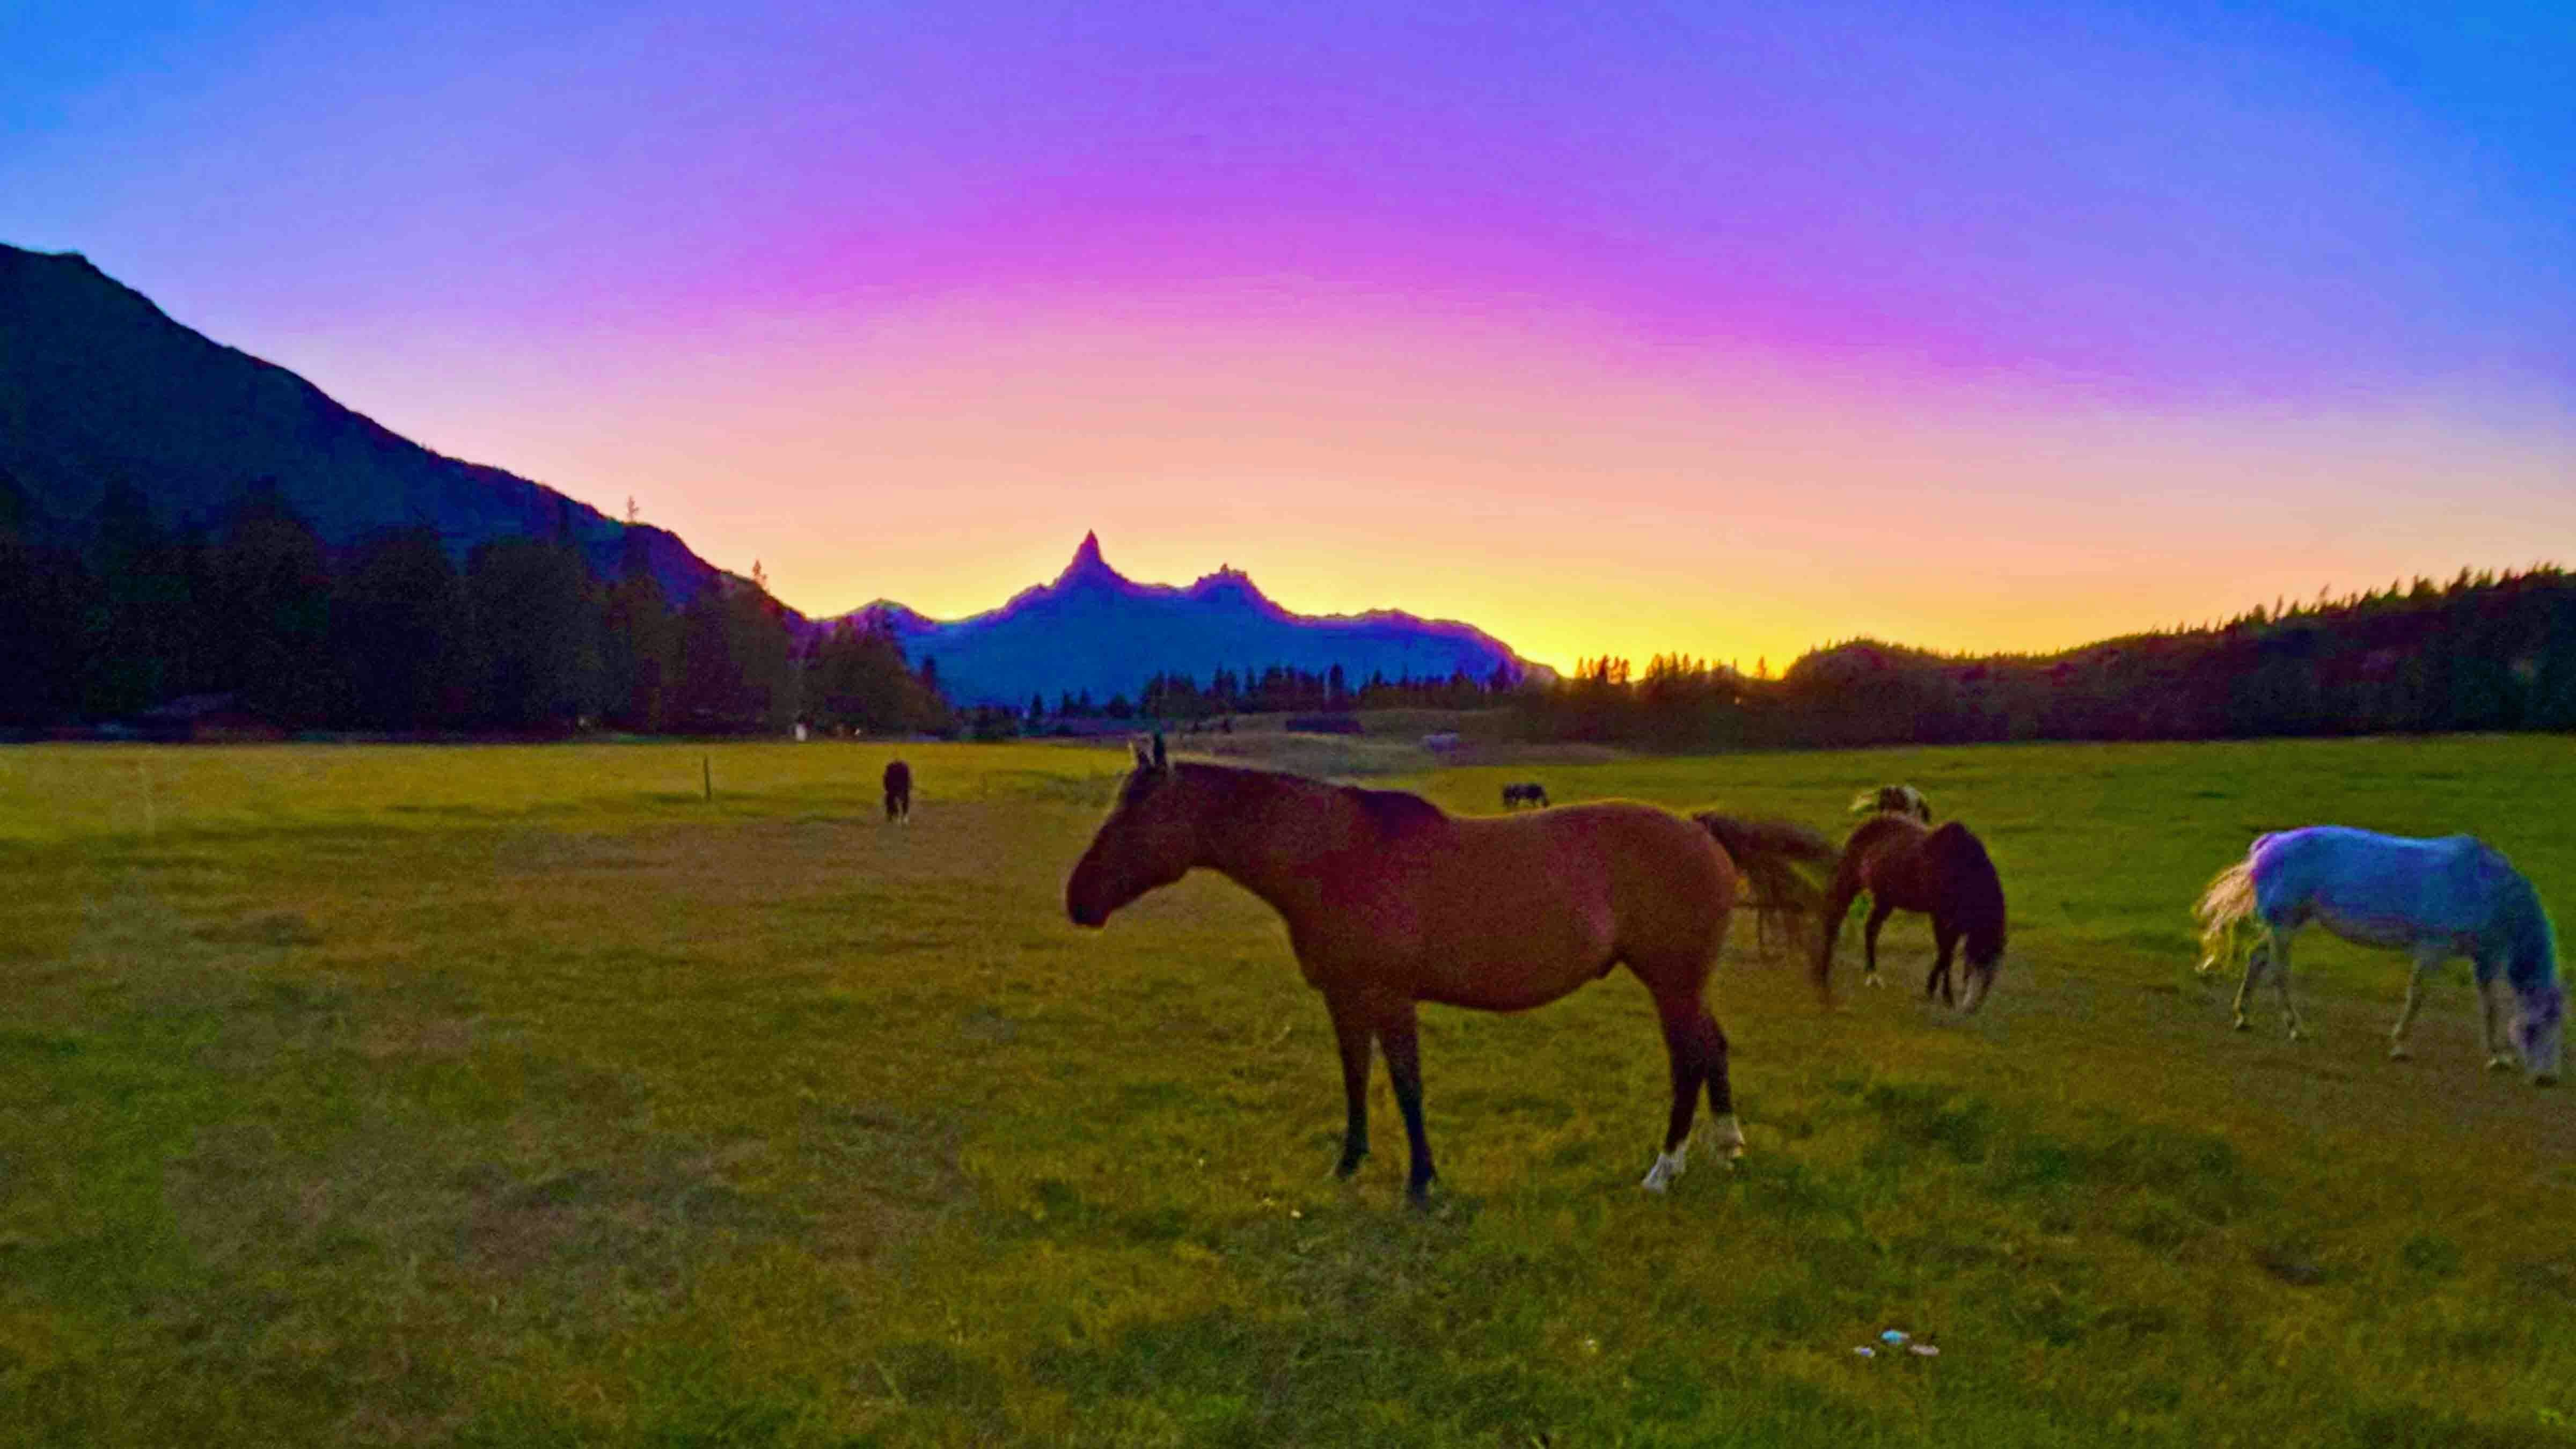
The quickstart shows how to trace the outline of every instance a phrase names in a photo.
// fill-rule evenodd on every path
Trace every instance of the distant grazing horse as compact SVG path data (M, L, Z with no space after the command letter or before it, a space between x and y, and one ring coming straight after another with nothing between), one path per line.
M1515 804L1526 803L1539 807L1547 807L1550 802L1543 786L1534 782L1505 784L1500 791L1503 808L1509 811Z
M2469 956L2483 1006L2481 1021L2487 1064L2493 1070L2512 1065L2497 1040L2498 976L2520 1003L2511 1039L2535 1085L2549 1085L2557 1078L2564 997L2552 925L2531 883L2500 853L2469 835L2417 840L2338 826L2314 826L2258 836L2242 861L2217 874L2195 907L2204 927L2203 975L2235 956L2240 925L2255 935L2235 1005L2235 1028L2247 1029L2247 999L2266 970L2271 971L2291 1038L2302 1036L2289 987L2290 939L2310 920L2349 942L2412 952L2413 970L2404 1004L2392 1032L2391 1057L2407 1057L2406 1037L2431 971L2452 956Z
M1925 796L1913 786L1904 784L1889 784L1857 794L1851 802L1848 813L1855 815L1886 813L1909 815L1928 826L1932 820L1932 813Z
M895 759L886 766L882 778L886 816L890 822L908 823L911 799L912 776L908 766L902 759Z
M1938 955L1925 981L1925 995L1952 1004L1951 970L1954 950L1964 945L1967 978L1957 1004L1964 1013L1974 1013L1990 990L2006 944L2006 905L1997 873L1981 841L1958 821L1930 830L1910 814L1880 813L1862 822L1848 838L1823 907L1821 939L1812 974L1819 991L1830 997L1829 974L1840 926L1855 897L1866 889L1873 902L1864 927L1865 980L1877 985L1876 940L1887 918L1899 909L1931 914Z
M1348 1115L1339 1175L1354 1174L1368 1151L1366 1096L1372 1038L1381 1046L1410 1141L1409 1198L1424 1203L1435 1175L1424 1127L1416 1029L1418 1002L1513 1013L1547 1004L1624 964L1651 991L1671 1058L1672 1105L1661 1150L1642 1185L1658 1192L1682 1171L1698 1093L1705 1085L1720 1151L1740 1157L1744 1142L1731 1105L1726 1039L1701 998L1737 897L1737 866L1702 827L1649 804L1600 801L1513 817L1454 817L1413 794L1340 786L1278 773L1167 760L1159 735L1149 753L1142 745L1112 809L1066 883L1066 910L1074 924L1096 928L1127 903L1200 867L1216 870L1266 901L1284 918L1302 976L1324 996L1339 1045Z

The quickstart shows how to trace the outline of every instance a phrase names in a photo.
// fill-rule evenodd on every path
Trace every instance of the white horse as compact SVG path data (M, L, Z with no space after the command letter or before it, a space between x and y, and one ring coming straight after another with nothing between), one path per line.
M2433 968L2456 955L2470 957L2483 1006L2482 1027L2489 1068L2511 1066L2497 1037L2501 984L2520 1004L2511 1039L2535 1085L2550 1085L2558 1075L2563 992L2552 925L2533 887L2500 853L2469 835L2417 840L2338 826L2314 826L2258 836L2244 860L2219 873L2198 901L2205 955L2197 970L2205 976L2237 954L2239 926L2251 926L2254 939L2235 1004L2234 1027L2246 1030L2248 998L2267 969L2273 976L2291 1039L2302 1036L2289 985L2290 938L2311 919L2352 943L2412 952L2413 970L2403 1008L2392 1032L2391 1057L2407 1057L2406 1036Z

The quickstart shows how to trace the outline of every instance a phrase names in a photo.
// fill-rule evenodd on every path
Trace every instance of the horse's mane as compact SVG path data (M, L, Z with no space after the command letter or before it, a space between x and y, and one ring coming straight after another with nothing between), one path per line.
M1997 872L1981 841L1959 821L1950 821L1931 831L1921 846L1962 916L1967 956L1972 963L1991 963L2003 953L2006 935L2006 904Z

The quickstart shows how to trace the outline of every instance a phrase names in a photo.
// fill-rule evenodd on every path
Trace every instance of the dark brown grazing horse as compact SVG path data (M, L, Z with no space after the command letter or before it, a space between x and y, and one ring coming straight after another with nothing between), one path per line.
M1699 1092L1705 1085L1720 1152L1739 1157L1744 1143L1733 1113L1725 1038L1702 999L1737 893L1737 868L1703 827L1654 806L1630 802L1590 803L1507 817L1456 818L1413 794L1340 786L1273 772L1169 761L1158 736L1149 753L1143 745L1112 809L1066 883L1066 912L1077 926L1098 927L1125 904L1198 868L1214 869L1263 899L1284 918L1301 974L1324 996L1340 1049L1348 1122L1338 1173L1348 1178L1368 1153L1366 1094L1372 1038L1382 1048L1409 1139L1408 1196L1424 1203L1435 1175L1424 1127L1417 1036L1418 1002L1513 1013L1545 1005L1624 964L1653 994L1669 1053L1673 1098L1662 1149L1642 1185L1659 1192L1682 1170Z
M1502 805L1507 810L1519 803L1526 803L1543 808L1549 805L1549 799L1543 786L1534 782L1505 784L1501 790Z
M912 777L907 763L899 758L886 765L882 778L886 816L888 820L908 823L911 798Z
M2006 942L2006 904L1996 871L1980 840L1956 820L1930 830L1909 814L1881 813L1866 820L1849 836L1823 907L1821 937L1812 972L1818 990L1830 998L1829 976L1840 925L1855 897L1865 889L1874 903L1864 928L1866 980L1877 985L1875 950L1880 928L1896 909L1931 914L1938 954L1924 984L1927 999L1937 991L1945 1004L1952 1004L1951 967L1954 949L1964 942L1967 976L1960 1008L1974 1013L1990 989Z

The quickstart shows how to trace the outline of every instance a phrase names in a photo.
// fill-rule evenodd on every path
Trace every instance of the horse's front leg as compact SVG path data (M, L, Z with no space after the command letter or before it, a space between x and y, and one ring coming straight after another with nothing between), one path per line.
M1882 927L1895 910L1894 906L1873 893L1872 908L1864 926L1865 980L1871 986L1881 985L1877 972L1876 945Z
M2488 1070L2507 1070L2513 1065L2513 1058L2500 1042L2499 1024L2505 1005L2498 980L2484 969L2485 963L2479 962L2475 984L2481 1001L2482 1040Z
M1343 1151L1335 1170L1337 1176L1346 1179L1355 1174L1368 1154L1367 1097L1372 1032L1369 1020L1354 1004L1335 998L1328 998L1340 1056L1347 1108L1346 1130Z
M2419 1011L2425 983L2447 954L2441 947L2432 945L2419 946L2415 953L2405 1000L2391 1034L2392 1043L2389 1055L2393 1059L2403 1060L2411 1056L2406 1039L2412 1022Z
M1426 1206L1435 1176L1423 1118L1415 1003L1408 1001L1382 1019L1377 1031L1406 1130L1411 1154L1406 1193L1415 1206Z

